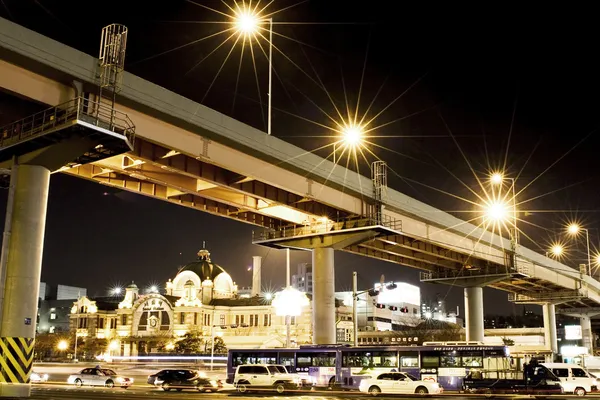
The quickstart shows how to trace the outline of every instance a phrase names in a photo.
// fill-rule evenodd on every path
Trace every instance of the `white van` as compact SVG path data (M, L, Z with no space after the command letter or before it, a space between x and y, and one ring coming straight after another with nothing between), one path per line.
M598 388L598 383L595 377L589 373L586 369L576 364L560 363L541 363L547 368L551 370L560 380L565 393L573 393L578 396L585 396L587 393L596 392Z

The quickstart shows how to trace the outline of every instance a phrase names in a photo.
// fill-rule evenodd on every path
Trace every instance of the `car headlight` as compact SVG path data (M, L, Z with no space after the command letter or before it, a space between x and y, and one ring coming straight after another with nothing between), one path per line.
M218 383L214 380L211 380L209 381L212 387L218 387Z
M48 374L44 374L43 377L44 380L48 380L49 379L49 375Z
M126 380L123 379L125 378L119 377L115 380L117 380L117 382L122 383Z

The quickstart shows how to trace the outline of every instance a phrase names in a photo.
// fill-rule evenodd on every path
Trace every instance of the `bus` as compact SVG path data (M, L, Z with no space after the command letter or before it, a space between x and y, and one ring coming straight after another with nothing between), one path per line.
M511 365L508 347L487 345L479 342L426 342L422 345L396 346L367 346L353 347L346 345L307 345L289 349L284 348L272 349L230 349L228 353L227 370L227 381L231 383L238 365L247 364L280 364L286 366L289 372L306 376L305 380L314 386L347 389L358 389L361 379L375 378L379 373L398 371L408 373L422 380L437 382L446 390L460 390L464 377L473 371L485 371L488 377L495 374L498 378L504 378Z

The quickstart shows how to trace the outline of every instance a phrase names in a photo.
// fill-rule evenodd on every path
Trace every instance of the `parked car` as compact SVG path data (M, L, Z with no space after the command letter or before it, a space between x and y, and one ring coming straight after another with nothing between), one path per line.
M187 389L194 389L203 392L215 392L222 388L221 381L210 379L206 377L199 375L197 371L191 370L163 370L153 375L149 376L148 383L152 382L154 386L160 387L165 391L175 390L180 391Z
M576 364L562 363L542 363L545 367L549 369L560 379L560 383L565 393L573 393L578 396L585 396L587 393L598 392L598 384L597 379L584 368Z
M368 393L374 396L381 394L417 394L421 395L434 394L440 394L444 389L436 382L423 381L416 378L409 374L401 372L380 373L376 378L362 379L358 388L361 392Z
M30 375L30 382L33 383L43 383L48 381L49 377L49 375L47 374L41 374L34 371L32 371Z
M70 375L67 380L68 384L73 384L78 387L85 385L94 386L102 386L110 388L117 386L126 389L133 384L133 378L126 377L118 375L117 373L110 369L97 367L93 368L85 368L77 374Z
M272 389L281 394L287 390L298 390L300 382L299 379L295 374L289 374L285 368L281 365L263 364L253 364L251 365L239 365L236 370L233 381L233 383L239 393L244 393L250 390L267 390Z

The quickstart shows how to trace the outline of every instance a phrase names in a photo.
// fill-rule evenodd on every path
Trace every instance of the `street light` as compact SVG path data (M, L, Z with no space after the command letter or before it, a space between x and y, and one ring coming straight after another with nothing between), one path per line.
M560 257L564 252L564 246L560 244L555 244L551 246L550 251L551 254L557 257Z
M500 172L496 172L492 174L491 173L490 179L491 183L495 185L499 185L503 183L504 178L503 174L499 173Z
M57 345L57 349L61 351L64 351L68 349L68 342L65 340L60 340Z
M500 200L494 200L487 203L485 207L485 217L489 220L495 223L503 222L507 220L509 214L508 207L509 207L507 203Z
M214 347L215 337L222 337L224 332L220 331L215 333L214 327L218 327L222 329L226 329L226 326L216 325L212 325L211 328L211 361L210 368L211 372L213 370L214 362ZM213 313L213 318L214 316L214 311Z
M235 10L234 25L237 30L238 34L242 35L246 37L255 36L260 29L260 25L265 21L269 23L269 55L268 59L269 63L268 90L268 124L267 131L268 135L271 135L272 96L272 60L273 38L273 18L263 18L255 11L245 6L244 8Z
M503 185L504 181L510 181L511 183L512 194L513 222L513 231L511 235L511 238L513 242L514 249L515 251L518 244L517 217L517 208L515 186L515 179L507 177L501 172L495 172L490 175L490 181L492 185L500 186Z
M290 326L290 321L291 317L297 317L301 315L303 308L309 305L309 300L305 294L297 289L290 286L275 294L271 304L275 309L276 316L284 316L286 320L286 348L291 347Z
M354 148L359 147L362 143L364 139L364 127L359 125L351 124L343 127L341 131L341 139L334 143L333 148L333 162L336 163L337 159L336 154L338 145L350 148Z
M589 236L589 232L587 228L582 228L579 224L575 223L570 223L567 227L568 234L574 237L577 237L581 231L584 231L586 236L587 263L588 269L588 275L591 276L591 262L590 251Z
M358 292L357 285L357 273L353 271L353 323L354 333L353 337L354 341L354 346L358 348L358 328L357 307L358 297L364 293L368 293L370 297L374 297L378 295L379 291L375 289L369 289L364 291ZM392 282L385 285L386 289L394 289L398 286Z

